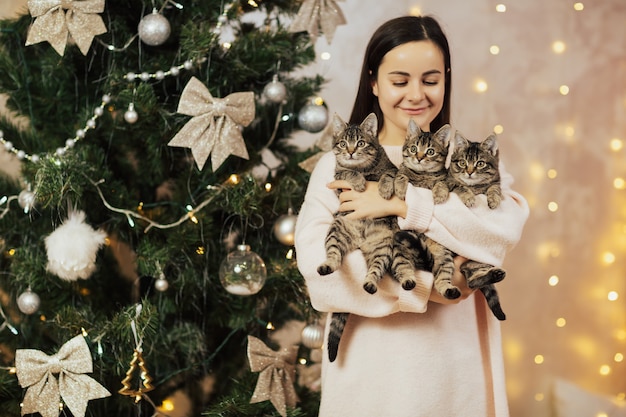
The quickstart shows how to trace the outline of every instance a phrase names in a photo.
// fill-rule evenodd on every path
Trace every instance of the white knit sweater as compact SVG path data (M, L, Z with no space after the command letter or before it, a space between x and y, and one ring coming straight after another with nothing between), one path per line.
M298 266L306 281L311 301L315 309L324 312L347 312L351 314L342 337L337 361L330 363L324 353L320 417L507 417L508 413L499 321L492 315L480 291L458 304L444 305L428 302L433 280L432 273L417 272L418 287L406 292L389 275L383 279L376 294L370 295L361 287L366 268L361 251L356 251L347 256L341 269L327 276L321 276L315 271L325 258L324 241L328 228L339 205L335 192L325 187L334 177L335 156L328 152L320 160L311 176L304 202L298 215L295 242ZM453 193L445 204L434 205L430 191L409 186L406 199L408 210L406 219L399 218L400 228L426 232L428 236L467 258L501 266L505 255L519 240L529 212L525 198L511 190L512 177L501 169L504 200L496 210L488 209L485 196L479 196L476 207L468 208ZM393 163L401 164L401 146L384 146Z

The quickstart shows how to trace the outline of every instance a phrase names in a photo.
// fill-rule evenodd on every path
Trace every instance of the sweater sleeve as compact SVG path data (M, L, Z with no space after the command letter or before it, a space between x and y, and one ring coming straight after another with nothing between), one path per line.
M416 272L417 287L410 291L403 290L399 284L388 275L381 281L378 291L374 294L367 293L362 287L367 269L363 255L358 249L344 258L341 268L330 275L322 276L317 273L317 268L326 258L324 242L334 214L339 206L339 200L335 192L326 186L334 179L335 156L330 151L320 159L311 175L303 203L299 212L295 232L295 245L298 268L304 277L313 307L318 311L331 312L347 312L369 317L382 317L399 311L412 312L425 312L433 281L432 274L422 271Z
M475 207L467 208L454 192L445 203L434 205L431 191L410 186L407 192L406 201L408 209L406 218L399 218L399 226L403 229L410 229L423 232L429 237L464 257L501 267L506 253L515 246L521 238L523 227L529 215L529 207L524 197L512 190L513 178L506 171L501 162L500 169L503 200L497 209L488 209L486 196L478 194Z

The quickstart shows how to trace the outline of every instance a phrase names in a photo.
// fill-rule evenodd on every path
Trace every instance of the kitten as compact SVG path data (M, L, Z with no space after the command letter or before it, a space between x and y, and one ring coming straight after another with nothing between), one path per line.
M469 205L475 203L468 193L478 193L489 190L494 209L500 201L495 195L501 196L499 189L499 176L496 150L494 155L495 136L489 138L481 148L482 152L477 152L469 141L461 142L462 135L455 134L456 147L451 158L456 167L446 170L445 163L448 153L448 139L450 132L450 125L445 125L434 134L422 131L411 119L403 149L403 162L395 179L395 193L401 198L405 198L407 183L433 190L433 199L436 204L446 202L450 190L464 193L464 203ZM452 284L452 275L455 269L453 261L456 254L423 234L413 231L406 230L395 233L392 269L395 280L399 281L404 289L415 288L414 269L431 270L435 277L435 289L446 298L453 299L460 297L460 290ZM505 276L504 270L468 259L461 267L470 288L479 289L483 292L492 311L498 319L504 320L505 316L501 309L498 295L493 283L501 281ZM477 180L466 172L482 168L483 175ZM495 170L486 170L484 166L495 163ZM470 165L475 168L467 168L464 175L461 167Z
M395 217L372 219L346 220L344 212L336 213L325 240L326 260L316 269L320 275L327 275L338 269L345 255L357 249L362 251L368 269L363 287L368 293L373 294L377 291L379 282L390 267L391 263L393 235L397 229L397 222ZM367 181L379 181L384 176L394 176L398 169L391 161L378 141L377 134L378 122L375 114L371 112L360 125L347 124L336 114L333 120L333 151L336 157L336 167L335 180L347 180L353 189L360 192L365 190ZM331 362L335 360L341 335L349 313L332 313L328 343L329 358ZM391 195L393 190L384 189L381 183L379 190L381 194Z

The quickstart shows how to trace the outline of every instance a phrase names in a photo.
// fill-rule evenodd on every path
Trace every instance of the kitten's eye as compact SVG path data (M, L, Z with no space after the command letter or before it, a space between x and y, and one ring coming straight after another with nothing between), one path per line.
M465 168L466 166L466 162L463 160L459 161L458 160L457 165L461 168Z
M414 154L417 153L417 146L414 145L410 147L410 152Z
M435 150L431 148L429 149L428 149L426 153L428 156L432 156L435 155Z
M365 141L361 140L360 139L357 143L357 146L360 147L364 147L366 145Z
M345 141L341 141L339 144L339 147L343 149L346 148L346 143Z
M483 161L479 161L476 163L476 167L480 169L484 168L486 165L487 164Z

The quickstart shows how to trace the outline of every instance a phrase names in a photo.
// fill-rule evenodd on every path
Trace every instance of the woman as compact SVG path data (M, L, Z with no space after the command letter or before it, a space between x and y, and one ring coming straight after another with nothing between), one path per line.
M348 211L351 218L397 216L400 228L420 231L458 253L457 266L467 258L501 266L506 252L517 243L528 215L528 206L523 197L511 190L512 177L501 169L503 200L499 208L491 211L483 199L473 208L467 208L453 193L444 204L433 205L432 191L409 186L405 200L379 198L376 183L370 183L364 192L353 191L345 181L334 181L334 156L331 151L321 159L312 174L296 227L296 248L299 268L305 278L313 307L321 312L350 312L336 361L331 363L324 354L320 417L506 417L508 413L499 322L491 313L481 293L469 290L461 273L455 274L454 284L462 288L462 298L447 301L434 290L432 273L416 271L417 287L408 292L387 275L381 282L378 292L371 296L361 288L366 268L361 251L354 251L345 258L341 269L327 276L320 276L315 269L325 260L324 238L336 211ZM450 121L451 71L448 41L434 18L408 16L390 20L376 30L367 47L357 95L350 122L359 124L372 110L379 117L379 141L395 165L401 164L403 144L409 119L413 118L423 131L435 131Z

